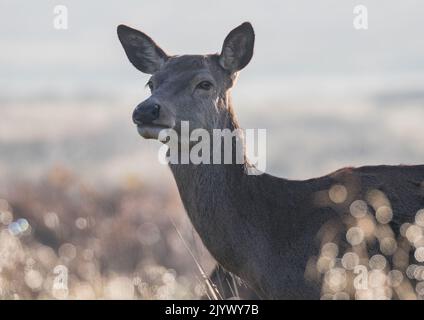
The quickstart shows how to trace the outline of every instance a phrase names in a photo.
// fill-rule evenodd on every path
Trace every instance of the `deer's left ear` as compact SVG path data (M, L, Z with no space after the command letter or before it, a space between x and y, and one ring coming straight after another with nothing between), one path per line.
M231 31L227 36L224 41L223 47L219 59L221 66L232 73L236 72L240 70L246 66L252 58L254 45L255 36L254 31L252 26L249 22L245 22L239 26Z
M164 63L168 60L168 55L148 36L142 32L124 25L119 25L117 29L118 37L123 47L130 62L139 70L148 74L152 74L159 70Z

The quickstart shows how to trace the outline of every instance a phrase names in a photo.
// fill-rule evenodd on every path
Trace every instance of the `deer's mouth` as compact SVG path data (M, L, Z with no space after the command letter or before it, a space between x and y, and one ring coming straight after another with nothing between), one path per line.
M148 139L159 139L159 136L161 132L166 130L167 131L163 133L165 137L168 131L173 129L172 128L172 127L167 125L155 124L140 124L138 125L137 126L137 130L138 132L143 138Z

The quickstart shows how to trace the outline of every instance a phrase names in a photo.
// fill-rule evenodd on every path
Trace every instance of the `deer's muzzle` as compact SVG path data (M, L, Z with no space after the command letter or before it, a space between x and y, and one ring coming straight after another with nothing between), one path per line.
M154 101L148 99L137 106L133 113L132 117L133 121L137 126L138 131L141 136L147 139L157 139L161 130L168 129L172 128L171 122L163 111L160 105Z

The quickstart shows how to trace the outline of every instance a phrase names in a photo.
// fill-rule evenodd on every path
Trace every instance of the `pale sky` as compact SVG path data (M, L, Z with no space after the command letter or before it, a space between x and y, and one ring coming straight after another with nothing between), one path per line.
M323 174L347 165L421 163L423 158L422 121L424 110L424 2L420 0L361 0L209 1L199 0L177 1L152 0L92 1L72 0L50 1L0 0L0 141L0 173L11 172L11 167L16 166L16 172L63 162L85 172L93 173L93 162L100 173L124 174L128 171L140 174L158 171L146 169L156 156L155 145L140 140L133 127L130 119L133 108L149 94L144 86L148 79L129 63L116 36L116 25L125 23L148 34L170 54L219 52L225 37L229 31L244 21L251 21L256 33L255 53L251 62L241 73L238 85L233 91L235 106L240 122L244 128L268 128L269 172L289 177L304 178ZM369 30L353 29L354 7L362 3L368 8ZM69 30L53 29L54 8L57 4L68 7Z
M258 85L271 79L284 79L283 83L293 83L292 79L307 78L320 79L358 77L362 82L366 79L415 75L422 75L424 70L424 2L419 0L370 0L358 1L322 0L250 1L206 1L200 0L178 1L84 1L80 0L46 1L1 0L0 21L0 95L24 95L40 92L108 92L140 82L140 89L147 78L136 71L126 60L116 36L116 25L123 23L138 28L147 33L170 54L199 53L208 53L220 51L223 40L228 32L243 21L251 21L256 31L256 46L253 60L243 73L244 81ZM358 31L353 28L353 9L358 3L368 7L369 29ZM68 7L69 30L54 30L53 25L53 7L60 4Z

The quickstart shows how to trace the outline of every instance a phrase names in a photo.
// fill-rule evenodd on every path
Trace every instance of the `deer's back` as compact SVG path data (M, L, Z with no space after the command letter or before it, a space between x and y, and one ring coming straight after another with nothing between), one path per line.
M381 206L387 206L391 208L393 215L391 222L394 232L398 233L399 226L403 223L413 221L418 210L424 209L424 165L410 166L404 166L367 166L356 168L347 168L339 170L325 177L321 178L325 185L329 186L329 197L333 207L344 208L351 205L354 200L362 200L367 203L372 213ZM331 199L331 191L337 183L346 188L347 193L345 200L337 206L336 199ZM351 211L350 207L346 212Z
M303 181L288 181L269 176L261 178L269 186L268 191L262 193L270 207L262 206L262 208L273 208L266 232L269 236L271 244L271 252L277 257L275 265L266 270L268 282L277 286L270 289L272 298L319 298L320 292L320 286L315 283L309 283L305 278L305 272L309 259L320 255L320 247L324 241L337 241L337 239L324 239L322 235L326 224L334 222L340 227L339 240L346 243L346 217L351 215L351 204L358 199L368 204L369 215L374 215L379 205L386 205L391 208L393 215L389 224L392 228L395 234L399 234L400 226L406 222L413 222L417 211L424 208L424 165L418 166L368 166L356 168L345 168L325 176ZM277 265L285 265L280 269L276 268ZM289 193L279 191L290 189Z

